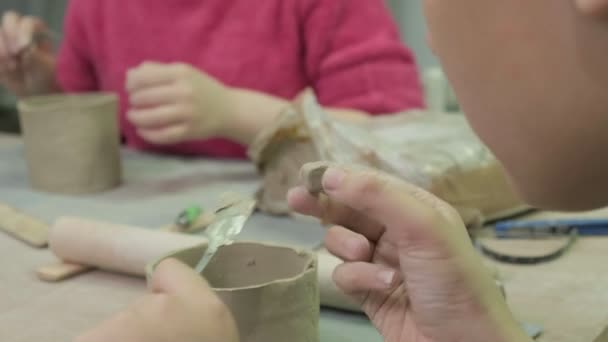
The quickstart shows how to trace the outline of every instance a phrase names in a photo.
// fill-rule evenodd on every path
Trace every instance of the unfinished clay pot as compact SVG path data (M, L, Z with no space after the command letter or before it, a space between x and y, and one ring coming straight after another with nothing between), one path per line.
M121 176L121 166L119 150L119 133L117 121L117 97L109 93L89 93L85 94L38 96L23 99L18 104L25 145L25 152L28 168L28 174L31 186L36 189L53 193L76 194L95 193L113 188L120 184Z
M317 277L317 262L313 253L291 248L255 243L240 242L220 248L203 273L210 285L232 312L238 327L242 342L312 342L319 341L318 323L319 319L319 293ZM171 257L175 258L193 267L199 262L207 246L201 245L172 253L147 266L148 280L156 266L161 260Z

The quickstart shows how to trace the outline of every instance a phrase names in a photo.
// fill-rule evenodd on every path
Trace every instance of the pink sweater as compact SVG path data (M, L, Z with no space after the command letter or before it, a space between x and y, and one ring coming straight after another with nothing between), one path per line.
M120 122L122 134L129 146L139 149L159 152L227 157L244 157L244 147L222 138L186 142L170 146L154 146L142 140L125 116L128 100L124 87L126 71L146 60L162 62L185 62L197 67L228 85L255 90L290 100L308 86L314 89L322 105L335 107L360 109L374 114L394 112L423 105L422 93L413 56L400 42L397 28L382 0L71 0L65 20L65 38L59 53L57 78L63 90L73 92L103 90L120 94Z

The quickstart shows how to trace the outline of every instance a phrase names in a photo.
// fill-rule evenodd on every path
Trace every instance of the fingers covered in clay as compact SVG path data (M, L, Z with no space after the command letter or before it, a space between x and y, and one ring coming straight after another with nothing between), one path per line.
M442 221L461 222L458 213L450 206L425 190L383 173L377 171L331 165L324 173L321 181L323 193L327 195L329 204L322 205L334 213L344 209L341 215L352 224L340 224L363 235L372 241L376 241L383 233L386 226L407 226L408 230L401 233L410 234L418 233L426 235L433 231L430 227L441 227ZM296 189L289 194L288 199L294 210L304 209L316 216L322 204L306 197L300 190ZM375 225L369 224L376 221Z
M372 236L378 236L383 230L383 226L379 222L372 219L363 213L339 202L331 199L324 195L320 196L316 196L310 193L305 187L301 186L292 189L288 192L287 199L289 206L295 211L301 214L317 217L325 221L330 223L347 227L363 234L367 237Z

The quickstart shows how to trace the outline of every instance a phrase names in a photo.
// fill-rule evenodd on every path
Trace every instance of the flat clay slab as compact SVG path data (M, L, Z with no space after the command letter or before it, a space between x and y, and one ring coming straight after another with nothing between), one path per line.
M220 248L203 273L208 282L231 311L235 318L242 342L319 342L319 290L317 278L317 260L312 252L258 243L239 242ZM206 247L202 245L177 251L161 258L147 267L148 279L158 262L166 258L173 257L193 267L198 263L204 253Z
M121 164L119 150L119 133L117 119L117 96L110 93L89 93L85 94L35 96L23 99L18 104L19 113L25 141L25 155L28 166L28 174L31 186L35 189L51 193L76 194L95 193L111 189L119 185L121 180Z

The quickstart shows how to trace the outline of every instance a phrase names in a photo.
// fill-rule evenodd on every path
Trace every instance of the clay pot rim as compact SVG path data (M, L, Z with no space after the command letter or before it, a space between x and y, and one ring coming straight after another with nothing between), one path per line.
M234 241L231 245L240 245L238 244L253 245L275 248L284 249L292 252L299 256L305 255L308 256L307 263L302 264L304 267L291 277L285 277L266 282L248 286L232 287L224 287L218 288L211 286L212 290L221 292L226 291L239 291L256 289L273 285L279 283L294 281L302 277L309 272L315 271L316 267L316 258L314 252L302 248L255 241Z
M293 277L285 277L253 285L236 287L225 287L217 288L210 285L211 289L216 292L252 290L273 285L279 283L295 281L310 272L316 272L317 266L317 260L315 252L301 248L257 241L235 241L229 245L249 244L267 247L279 248L291 251L298 255L306 255L308 260L303 265L302 269L297 272ZM206 242L186 248L175 250L158 258L146 266L146 273L148 280L161 262L167 259L173 258L181 262L175 255L184 250L191 250L201 248L207 248L208 244ZM188 265L189 267L193 267L193 265Z
M86 108L95 107L115 101L117 101L118 97L115 93L109 92L85 92L81 93L74 93L66 94L58 93L56 94L40 95L25 97L19 100L17 105L19 111L28 112L50 112L63 110L76 104L81 108Z

